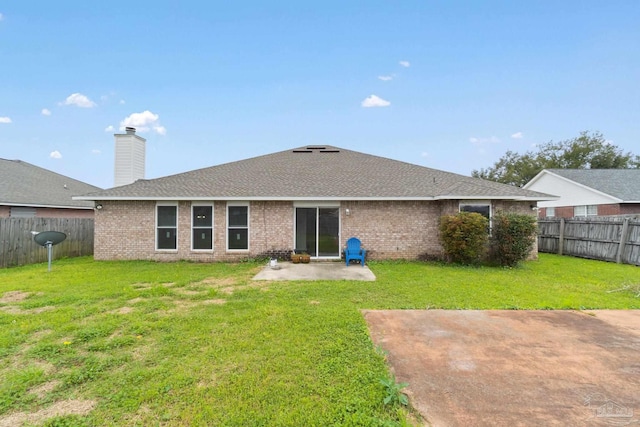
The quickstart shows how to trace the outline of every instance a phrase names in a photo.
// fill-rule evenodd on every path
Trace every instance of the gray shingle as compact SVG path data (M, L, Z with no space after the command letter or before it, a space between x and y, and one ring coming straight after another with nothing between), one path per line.
M548 169L548 171L557 175L615 197L627 202L636 201L640 201L640 169Z
M228 199L396 199L483 198L544 200L548 195L511 186L447 172L331 146L324 146L324 149L302 147L151 180L140 180L128 185L83 196L90 200L129 199L163 199L167 198L184 199L207 198Z
M19 160L12 160L0 159L0 204L52 207L77 208L93 208L93 202L72 199L73 196L94 192L100 190L100 188L56 173Z

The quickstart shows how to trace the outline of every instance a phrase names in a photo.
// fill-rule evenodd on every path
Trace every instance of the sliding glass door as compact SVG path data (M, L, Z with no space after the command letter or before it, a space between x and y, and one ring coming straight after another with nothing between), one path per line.
M297 207L295 217L296 226L295 235L295 249L304 250L313 257L337 257L340 255L339 250L339 207Z

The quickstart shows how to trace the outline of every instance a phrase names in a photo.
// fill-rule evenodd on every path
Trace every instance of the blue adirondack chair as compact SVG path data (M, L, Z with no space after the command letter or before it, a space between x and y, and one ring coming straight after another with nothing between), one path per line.
M346 247L344 251L346 264L348 267L350 260L360 260L361 266L364 267L365 263L366 250L361 247L361 242L357 237L353 237L348 239Z

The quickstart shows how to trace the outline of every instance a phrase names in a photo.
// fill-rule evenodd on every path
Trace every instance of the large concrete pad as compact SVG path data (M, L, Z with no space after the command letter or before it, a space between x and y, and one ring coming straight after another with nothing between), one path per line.
M408 382L407 392L413 405L432 426L561 426L640 425L640 310L602 311L488 311L406 310L401 311L365 311L364 315L368 323L373 341L388 353L388 361L399 382Z
M367 281L376 281L375 276L366 265L353 264L347 267L344 262L315 262L294 264L290 262L278 262L278 269L273 269L268 265L259 273L252 280L274 280L278 281L295 280L344 280Z

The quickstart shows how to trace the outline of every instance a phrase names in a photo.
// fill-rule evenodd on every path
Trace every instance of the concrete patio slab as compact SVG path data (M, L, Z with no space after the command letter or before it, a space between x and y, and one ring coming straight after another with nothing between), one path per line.
M366 265L362 266L355 264L348 267L342 262L313 262L306 264L294 264L290 262L278 262L278 269L273 269L268 265L259 273L252 280L273 280L277 281L298 280L343 280L366 281L375 281L376 277Z
M364 311L373 341L388 353L388 361L399 382L408 382L407 392L413 405L432 426L565 426L640 425L640 310L568 311L503 311L395 310L395 311Z

